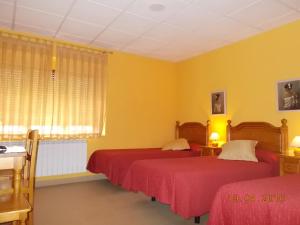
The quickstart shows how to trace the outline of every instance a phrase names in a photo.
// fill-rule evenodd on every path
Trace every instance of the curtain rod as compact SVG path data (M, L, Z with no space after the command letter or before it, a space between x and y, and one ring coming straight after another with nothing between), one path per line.
M60 45L59 44L67 46L75 47L85 49L87 49L100 52L104 54L112 54L115 52L103 49L102 49L95 47L77 43L61 40L54 38L50 38L38 35L26 33L24 32L18 32L1 28L0 29L0 34L4 36L6 35L21 38L27 38L34 42L41 41L51 42L51 43Z

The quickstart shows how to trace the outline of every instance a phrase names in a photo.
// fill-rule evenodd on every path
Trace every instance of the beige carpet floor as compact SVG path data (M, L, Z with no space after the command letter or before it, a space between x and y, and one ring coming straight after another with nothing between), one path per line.
M36 189L34 217L34 225L191 225L195 223L193 219L188 220L184 219L179 216L174 214L167 205L160 204L159 202L151 202L150 198L140 193L136 193L128 192L118 187L111 184L106 180L99 180L97 181L78 183L40 188ZM207 215L201 217L201 225L206 224L207 219Z

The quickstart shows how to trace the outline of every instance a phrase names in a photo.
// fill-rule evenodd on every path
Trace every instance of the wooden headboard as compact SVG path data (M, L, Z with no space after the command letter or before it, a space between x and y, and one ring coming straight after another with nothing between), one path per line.
M180 125L179 121L176 121L176 129L175 138L183 138L187 139L189 143L196 143L204 146L208 144L209 133L210 121L208 120L206 125L201 124L203 123L195 122L188 122L181 124Z
M279 153L283 153L287 151L288 147L288 133L287 120L282 118L280 127L273 126L272 124L265 122L245 122L241 123L236 126L231 126L231 120L227 120L227 141L232 140L257 140L258 142L256 148L268 150L273 151Z

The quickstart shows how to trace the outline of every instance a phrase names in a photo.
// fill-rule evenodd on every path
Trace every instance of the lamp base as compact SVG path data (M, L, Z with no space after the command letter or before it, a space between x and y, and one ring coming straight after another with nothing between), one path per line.
M218 147L218 143L212 143L212 145L211 143L212 147Z
M294 155L298 157L300 157L300 151L298 150L294 150Z

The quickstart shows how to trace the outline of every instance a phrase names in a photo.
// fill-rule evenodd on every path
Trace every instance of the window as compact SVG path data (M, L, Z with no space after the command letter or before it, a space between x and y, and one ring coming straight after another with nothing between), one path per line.
M98 136L102 134L105 123L105 81L106 55L99 51L91 50L59 44L54 45L52 41L42 40L35 41L0 35L0 105L1 109L0 120L0 136L3 138L19 138L24 136L28 129L38 129L43 138L84 138L92 136ZM53 68L53 59L57 60L56 61L57 68L51 72Z

